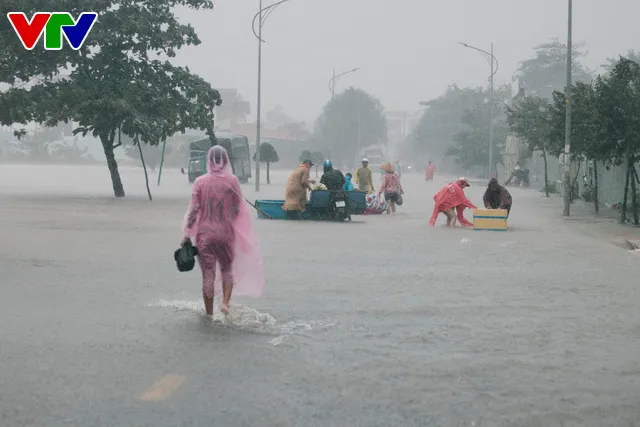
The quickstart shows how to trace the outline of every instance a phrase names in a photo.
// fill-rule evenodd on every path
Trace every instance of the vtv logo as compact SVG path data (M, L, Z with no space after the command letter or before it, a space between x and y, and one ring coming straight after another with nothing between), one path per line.
M97 20L97 13L91 12L82 12L77 20L74 20L70 14L66 12L37 12L29 21L24 12L9 12L7 16L14 30L18 36L25 49L32 51L44 32L44 40L45 50L61 50L63 46L63 35L71 49L79 50L84 43L90 31Z

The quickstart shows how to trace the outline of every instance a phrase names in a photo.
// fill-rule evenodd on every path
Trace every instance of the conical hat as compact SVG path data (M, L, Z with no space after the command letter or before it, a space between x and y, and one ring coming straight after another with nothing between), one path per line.
M395 170L394 166L389 162L385 162L379 167L386 172L394 172Z

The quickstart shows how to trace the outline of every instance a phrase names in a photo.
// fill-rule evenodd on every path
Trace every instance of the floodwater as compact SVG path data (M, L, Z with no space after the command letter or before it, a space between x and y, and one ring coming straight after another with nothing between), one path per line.
M178 170L165 170L160 187L152 173L153 202L147 202L143 176L139 168L121 168L127 199L113 200L107 167L1 166L0 171L0 311L3 315L0 349L0 413L3 425L90 426L189 426L627 426L640 425L640 319L638 281L640 266L637 256L583 233L560 219L557 200L547 200L534 190L515 189L510 231L492 233L458 229L428 226L433 196L446 179L427 184L420 174L404 174L405 203L395 216L356 217L353 223L255 221L265 259L267 290L264 299L235 299L230 318L205 319L201 306L199 272L177 273L171 256L181 237L180 225L188 202L190 187ZM287 171L274 171L271 185L262 185L260 198L282 198ZM162 378L181 378L157 402L148 402L148 388ZM479 205L483 190L481 181L466 192ZM248 199L255 198L252 184L242 186Z

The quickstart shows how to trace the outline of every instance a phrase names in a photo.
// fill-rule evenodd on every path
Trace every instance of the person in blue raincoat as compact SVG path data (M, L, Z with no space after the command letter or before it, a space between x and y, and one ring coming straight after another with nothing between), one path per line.
M355 188L352 182L352 175L351 173L347 173L345 176L345 183L343 187L344 191L355 191Z

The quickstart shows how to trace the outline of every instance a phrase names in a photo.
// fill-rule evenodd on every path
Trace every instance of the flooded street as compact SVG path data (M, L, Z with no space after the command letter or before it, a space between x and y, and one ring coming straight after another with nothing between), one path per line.
M39 166L0 166L0 306L2 317L0 348L0 426L143 426L300 427L329 426L640 426L640 263L637 256L583 233L560 219L559 207L534 190L510 189L514 200L509 232L498 233L443 228L444 216L434 229L428 226L434 195L447 180L426 183L421 174L404 174L405 202L396 216L357 216L351 224L260 220L254 223L262 245L267 281L264 299L234 299L230 318L206 319L202 309L200 272L178 273L172 256L182 237L180 226L189 200L190 186L178 170L164 170L160 188L155 173L150 174L154 202L148 202L141 169L121 167L127 199L113 199L106 165L79 167ZM271 185L264 184L259 197L282 199L288 171L274 171ZM473 181L466 193L473 202L481 206L484 183ZM254 200L253 182L242 187L248 200Z

